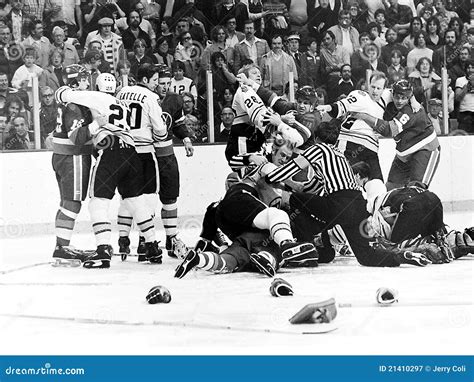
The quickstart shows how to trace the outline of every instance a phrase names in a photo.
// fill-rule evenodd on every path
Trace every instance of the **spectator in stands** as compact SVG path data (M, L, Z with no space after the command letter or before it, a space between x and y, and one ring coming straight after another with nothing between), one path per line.
M223 0L223 2L215 7L215 11L213 19L213 24L217 25L227 20L233 16L236 20L236 30L244 32L246 22L250 19L245 4L236 2L233 0ZM253 20L252 23L253 26Z
M422 31L415 36L414 41L415 48L408 53L407 60L407 68L408 74L414 71L417 64L420 58L425 57L430 58L428 59L433 60L433 51L426 46L427 36L426 31Z
M104 56L105 61L111 65L112 69L111 69L114 74L119 60L124 58L124 49L121 37L114 33L112 31L113 20L109 18L103 18L98 21L99 27L98 31L91 32L87 37L86 42L87 47L91 41L98 41L102 44L101 48Z
M234 49L226 46L226 40L227 36L225 28L221 25L216 25L211 31L210 35L212 43L205 48L202 55L201 60L201 64L203 68L207 69L211 63L211 55L215 52L220 52L225 56L225 60L231 71L233 70Z
M387 68L387 73L388 87L399 80L406 79L408 75L406 67L401 65L402 57L402 53L398 50L393 50L391 56L391 65Z
M466 30L464 29L464 25L462 21L459 17L452 17L448 24L448 29L453 29L456 33L456 37L457 41L463 40L466 39Z
M182 94L183 104L183 113L186 115L191 115L195 116L198 120L199 125L201 125L205 122L204 117L204 116L196 107L196 100L194 96L190 93L186 92Z
M309 63L304 59L303 54L299 51L300 45L300 35L297 33L291 33L287 38L287 50L288 54L292 57L296 65L297 71L297 75L294 76L294 80L298 82L298 86L300 87L309 85L310 86L312 85L312 81L310 75L310 71L308 65Z
M142 14L144 11L144 6L138 0L135 4L130 12L126 16L121 18L116 21L116 26L120 31L125 48L125 49L129 50L133 49L131 47L135 38L142 38L147 42L147 46L151 46L154 50L156 43L156 34L152 26L148 20L142 18ZM131 28L131 24L132 21L130 17L133 13L133 26L132 30L134 38L128 33L131 31L126 32L126 37L124 37L124 32L130 28ZM140 29L143 33L139 33ZM138 22L138 25L135 23Z
M12 121L12 126L8 136L5 140L4 146L4 150L28 150L30 147L30 140L28 134L28 128L26 119L22 116L15 116Z
M375 20L375 13L378 9L382 9L384 10L387 8L383 0L363 0L363 3L366 8L367 6L368 13L367 22L374 22ZM391 25L390 22L389 25Z
M234 46L234 73L236 73L243 67L242 62L246 59L250 59L261 68L263 56L270 51L267 41L255 37L255 31L254 26L252 21L248 20L245 23L245 39L238 44Z
M156 60L158 64L164 64L168 66L169 67L171 66L174 60L173 56L171 55L168 40L164 37L162 36L158 38L156 46L156 50L154 54Z
M321 68L321 75L322 81L326 84L327 88L331 88L337 84L340 78L340 70L343 64L350 64L350 54L346 49L336 43L334 33L328 30L323 37L323 43L320 50Z
M456 12L448 11L446 8L446 4L445 0L435 0L434 5L437 11L435 15L438 19L440 22L440 34L441 34L445 33L448 29L448 25L452 17L459 17L457 13Z
M227 36L226 39L226 47L234 48L236 44L240 42L245 39L245 34L241 32L236 30L236 19L233 15L227 19L225 26L226 25Z
M457 78L462 77L466 74L464 70L466 62L470 59L470 52L469 48L464 46L464 47L460 48L459 53L459 57L455 60L455 64L453 66L449 71L448 74L451 80L451 84L455 84Z
M133 54L130 58L131 69L130 70L131 74L137 79L138 70L141 65L146 64L154 64L154 60L149 56L146 55L146 53L148 46L145 40L138 38L133 43L132 50L133 48Z
M8 86L9 82L7 74L3 72L0 72L0 116L6 116L8 110L6 106L12 97L18 97L23 104L28 104L28 96L26 92L12 88Z
M411 20L413 15L412 11L409 6L399 4L399 0L388 0L390 7L386 11L386 15L387 21L392 28L396 30L399 36L403 38L407 35Z
M240 0L247 8L248 18L254 22L255 30L255 35L260 38L263 38L264 23L264 18L270 13L268 10L264 10L263 4L262 0Z
M91 50L98 51L100 52L101 58L100 63L98 69L101 73L111 73L112 71L112 67L110 63L105 60L104 54L102 49L102 45L101 41L95 40L94 40L89 43L87 51L85 54L87 55L87 52Z
M67 25L70 36L73 37L81 38L83 34L83 22L82 11L80 7L80 1L76 0L50 0L53 7L53 11L48 22L53 23L59 21L63 21Z
M66 38L64 30L61 27L57 26L52 29L53 44L52 48L54 48L57 50L61 50L63 55L63 64L65 67L70 65L79 63L79 56L75 46L66 42Z
M235 94L234 88L233 88L227 87L229 88L225 88L223 94L222 98L222 102L219 103L219 109L222 111L224 107L232 107L232 105L234 97L234 92Z
M290 20L290 16L286 5L288 2L281 0L269 0L264 3L264 11L268 12L268 16L265 17L265 21L264 36L265 40L270 41L272 36L278 34L283 36L287 36L291 30ZM296 31L300 28L295 28ZM305 0L301 0L304 2Z
M40 87L48 87L56 91L60 87L64 85L62 74L63 69L64 65L64 51L56 48L53 48L50 53L49 58L49 65L45 68L43 72L39 78L39 83Z
M262 81L262 86L275 92L277 95L282 96L285 92L289 82L289 73L292 71L296 81L298 80L298 73L297 66L294 59L288 54L283 51L283 38L279 35L275 35L271 41L271 51L264 55L263 57L261 69Z
M49 53L51 49L51 44L48 38L43 35L43 21L37 19L32 22L32 26L30 34L23 42L23 47L31 46L37 50L38 54L38 59L36 62L36 64L43 68L47 66L49 61Z
M4 20L7 15L11 12L11 6L8 0L0 0L0 20Z
M28 14L23 11L23 0L10 0L11 10L9 14L5 17L4 21L9 27L12 33L12 40L17 43L21 43L28 33L30 29L30 19Z
M158 30L158 24L160 20L161 6L156 0L149 0L148 2L146 1L142 1L142 6L143 4L145 8L142 17L150 22L154 31Z
M127 17L127 22L128 28L123 31L121 35L124 48L128 52L134 50L134 42L138 39L143 40L147 47L150 47L151 41L150 37L140 26L142 20L141 16L139 12L134 10L129 13Z
M432 63L430 59L426 57L419 58L419 60L414 71L409 75L408 80L412 83L413 89L413 93L418 102L424 106L425 110L427 110L427 101L433 98L437 98L441 99L441 77L434 72Z
M375 13L375 23L380 27L380 31L379 34L380 38L383 42L382 46L386 44L386 33L389 27L386 22L385 11L384 9L378 9Z
M445 64L448 71L454 66L456 59L458 55L458 51L459 47L457 46L456 31L448 29L445 33L444 39L446 44L433 52L432 59L435 70L437 73L441 73L441 69Z
M379 51L382 47L382 46L386 45L386 41L385 41L380 37L381 31L381 26L374 22L370 22L367 27L367 31L369 35L369 37L372 43L376 44L379 48Z
M383 46L381 50L381 60L387 65L391 65L391 54L393 50L399 50L402 54L402 63L405 63L407 57L408 51L406 47L402 43L397 42L398 38L398 34L396 30L392 28L388 28L386 32L386 39L387 45Z
M13 76L13 75L18 68L23 64L22 59L22 55L23 49L21 45L11 41L11 33L10 28L6 25L0 23L0 72L6 73L10 82Z
M211 68L213 81L213 85L217 102L222 102L224 99L224 91L229 88L234 90L237 84L237 80L235 76L231 71L227 64L225 56L220 52L214 52L211 56Z
M97 49L92 49L87 51L84 58L81 63L84 67L90 74L90 80L89 78L90 86L89 84L90 89L96 89L96 83L97 77L101 74L100 67L102 59L102 53Z
M336 44L343 47L348 51L350 55L359 48L359 32L352 26L352 22L350 12L346 10L340 10L338 18L338 25L331 26L328 30L333 32L336 40Z
M328 97L329 103L333 103L341 98L345 98L349 93L355 89L354 81L353 83L352 78L352 72L350 64L344 64L341 68L341 78L337 84L336 87L328 89Z
M405 37L403 41L403 45L405 45L409 51L415 48L414 41L414 37L419 33L422 31L422 22L420 17L414 17L411 21L410 23L408 36Z
M442 114L442 102L441 100L436 98L431 98L433 99L428 100L428 104L427 113L430 120L433 126L435 131L438 136L442 134L442 132L443 120L441 116Z
M215 138L215 142L221 142L225 143L228 141L233 123L235 118L235 113L233 109L229 106L225 106L221 111L220 116L221 123L216 130Z
M426 42L427 47L433 50L441 46L443 42L440 36L440 32L441 28L440 23L437 17L433 16L427 21L427 25L426 29L427 33Z
M427 26L429 19L433 16L434 12L434 8L431 6L425 6L427 7L423 7L420 14L419 13L419 17L421 17L422 24L422 28L425 30L427 30Z
M366 30L367 24L368 11L366 7L362 9L357 0L350 0L347 5L348 10L351 16L351 22L352 26L356 28L359 33ZM383 12L383 17L385 17L384 9L379 10Z
M150 44L149 46L153 49L155 49L156 45L156 36L155 29L150 21L148 17L144 17L145 13L146 7L145 3L148 3L145 1L138 1L133 9L138 12L140 16L140 28L149 36L150 40Z
M54 95L54 90L47 86L41 88L41 98L40 121L41 148L46 148L46 139L49 134L56 128L57 120L57 108L58 106L55 100Z
M200 67L200 57L196 49L193 44L193 40L190 32L183 32L180 36L179 41L180 41L176 48L174 56L175 60L183 62L185 65L185 76L194 80L196 79L198 71Z
M315 85L320 82L319 78L320 66L320 58L318 54L318 47L317 40L311 36L308 40L307 49L308 50L301 55L301 60L305 61L304 67L307 67L307 72L310 87L311 85L314 89Z
M465 64L465 71L466 75L457 79L455 86L455 99L459 103L458 124L458 128L464 130L470 134L474 133L474 60L468 60Z
M35 49L31 47L26 47L23 57L24 65L20 66L16 71L12 79L12 86L17 89L23 89L21 90L31 89L32 85L33 85L32 80L33 77L38 77L42 74L43 70L42 68L35 64L38 54Z
M117 70L116 77L117 84L116 93L117 93L121 90L123 86L133 86L136 84L136 80L134 76L130 73L131 67L131 63L127 60L120 60L117 66Z
M195 4L195 0L185 0L186 4L178 10L174 16L177 19L181 19L185 18L189 21L190 27L189 31L193 37L194 40L204 44L211 25L217 25L210 22L209 18L204 15L200 10L196 8Z
M183 62L179 61L174 61L171 67L173 76L170 84L169 91L173 92L177 94L181 95L185 92L189 92L195 97L197 97L197 90L195 82L191 79L184 76L185 66Z
M377 71L382 72L387 75L388 71L388 67L384 62L380 60L380 49L375 43L371 42L371 43L365 45L363 51L364 55L367 57L368 61L361 64L362 69L364 73L368 68L372 71Z
M365 77L365 72L363 68L367 65L368 59L364 53L363 50L366 45L371 42L368 32L362 32L359 36L359 47L351 56L352 76L356 83L360 78Z
M174 35L171 30L172 20L170 17L164 17L161 21L159 25L159 28L157 36L157 46L158 44L158 39L162 39L161 38L165 39L168 43L169 48L169 52L173 55L175 47L174 39Z
M422 16L422 9L428 7L433 7L434 5L434 0L422 0L417 4L416 9L417 16L423 17Z

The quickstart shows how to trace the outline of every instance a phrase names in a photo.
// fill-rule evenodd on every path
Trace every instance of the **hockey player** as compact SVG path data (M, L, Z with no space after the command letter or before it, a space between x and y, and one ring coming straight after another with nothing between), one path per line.
M373 126L374 131L384 136L392 136L396 143L396 155L390 170L387 183L387 190L403 187L411 182L417 181L423 184L428 188L439 163L440 157L440 145L431 122L423 108L415 112L409 103L413 93L412 85L407 80L400 80L393 85L393 101L387 107L383 119L364 113L355 113L354 117L365 121L369 126Z
M154 216L158 204L157 195L157 183L158 163L155 155L154 142L163 142L167 136L167 129L164 122L158 96L154 91L158 84L159 73L152 64L144 64L138 68L138 85L123 87L117 95L118 99L126 103L131 111L130 132L135 142L135 147L141 162L145 183L142 191L150 212L150 216ZM129 235L133 220L132 213L127 208L127 203L122 199L118 215L119 237L119 251L122 257L130 253L130 242ZM145 239L142 235L138 249L138 262L146 261Z
M60 205L55 218L56 246L53 255L57 265L71 265L75 263L80 264L80 260L75 260L78 253L64 248L69 246L76 219L81 209L81 202L85 200L87 193L91 163L92 144L89 126L93 120L92 116L88 108L72 103L58 105L58 109L56 129L52 133L52 143L53 151L52 164L58 184L60 193ZM85 68L79 65L70 65L63 69L64 84L81 92L89 88L89 76Z
M191 93L197 100L197 89L195 84L193 80L189 78L184 76L185 66L184 62L180 61L174 61L171 66L173 74L171 81L170 87L170 91L175 93L181 95L185 92Z
M361 231L361 227L368 217L365 200L362 195L352 170L344 155L334 148L339 134L339 125L337 119L330 122L323 122L317 132L317 144L310 147L290 162L265 176L268 183L280 182L292 176L304 168L312 166L316 177L320 182L323 194L319 195L298 192L290 195L289 202L291 211L295 212L294 224L306 228L309 237L304 240L308 240L316 233L312 226L317 222L323 222L322 238L324 249L320 251L319 262L331 262L335 255L331 247L328 230L340 226L339 234L345 236L352 251L361 265L384 267L382 266L395 267L403 263L421 266L431 263L424 255L407 251L391 251L379 248L375 249L370 247L369 240Z
M114 76L105 72L98 76L96 84L98 91L92 91L76 92L69 88L63 87L56 92L56 98L58 102L73 102L90 108L93 114L97 113L101 121L92 132L94 145L99 154L92 173L89 208L97 245L97 249L85 259L83 266L87 268L109 268L112 254L110 242L111 230L111 223L108 217L108 208L117 188L126 205L127 209L131 211L142 233L145 237L146 256L150 261L159 262L162 258L156 241L153 221L144 199L141 195L144 181L141 163L134 146L134 141L130 133L129 125L132 118L132 111L125 102L117 99L110 94L115 94L116 84Z
M303 263L317 266L317 253L313 245L309 243L296 243L291 232L289 216L283 211L278 208L281 198L281 190L268 185L264 182L264 176L280 165L289 162L295 145L277 136L274 142L274 146L271 158L271 162L263 163L252 170L238 183L229 188L224 198L217 207L216 216L217 225L234 243L219 254L212 251L190 250L182 263L176 270L175 277L180 278L184 277L192 268L196 267L219 273L226 273L245 270L251 262L255 264L259 270L271 277L275 274L278 263ZM270 233L270 239L281 249L269 244L267 229Z
M166 140L154 142L155 152L158 161L159 179L159 197L162 204L161 215L166 235L166 249L170 257L181 258L186 255L186 246L178 236L177 224L178 218L178 210L177 201L179 194L180 183L179 182L179 170L178 163L175 156L173 146L173 135L182 140L188 158L193 155L194 151L189 133L184 124L184 114L182 109L183 103L182 98L177 94L169 91L171 80L171 73L166 66L161 66L158 70L159 75L158 84L156 91L160 99L163 116L168 133Z

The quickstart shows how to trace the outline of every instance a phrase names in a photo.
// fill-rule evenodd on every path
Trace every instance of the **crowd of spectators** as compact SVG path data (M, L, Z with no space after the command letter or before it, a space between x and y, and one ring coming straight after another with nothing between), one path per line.
M194 132L195 141L206 142L208 117L206 73L211 69L213 82L214 121L216 141L226 141L231 124L232 98L238 85L236 76L243 65L253 62L260 67L264 86L283 97L288 97L291 77L296 88L309 85L315 89L320 103L332 103L355 89L365 89L366 69L385 72L391 84L404 77L413 83L415 94L438 126L441 116L441 68L446 67L449 78L449 117L458 121L458 128L474 133L474 6L467 0L204 0L0 0L0 128L2 149L33 149L32 102L32 77L39 77L41 144L45 149L45 137L56 127L55 102L52 96L57 88L63 85L62 70L67 65L80 63L90 72L92 89L99 73L107 72L116 75L120 87L134 82L138 68L142 63L167 64L173 71L172 89L183 97L187 124Z

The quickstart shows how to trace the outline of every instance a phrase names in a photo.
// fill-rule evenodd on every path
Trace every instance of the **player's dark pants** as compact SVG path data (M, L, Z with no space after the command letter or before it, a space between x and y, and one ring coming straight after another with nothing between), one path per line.
M440 159L440 147L433 151L425 150L420 150L412 154L404 161L397 157L394 158L389 174L387 184L387 190L403 187L407 185L411 182L417 181L422 183L429 187L438 166Z
M234 272L243 271L258 271L258 269L250 262L250 253L257 253L261 251L266 251L273 254L278 264L281 260L280 252L278 247L269 237L269 231L261 231L259 232L245 232L238 236L229 247L222 251L221 255L225 254L230 255L236 259L238 265Z
M369 239L365 233L365 225L369 215L366 209L366 202L360 191L350 190L343 190L323 197L312 194L304 193L295 193L290 196L290 207L291 209L290 220L293 215L294 225L308 227L308 231L313 231L315 226L308 225L312 215L324 223L322 237L325 248L332 248L326 231L338 224L342 227L350 245L356 257L360 264L366 266L389 267L399 266L400 264L393 254L388 251L384 251L374 250L369 244ZM335 255L333 250L324 250L319 252L320 257L318 261L322 263L332 261ZM316 224L321 224L316 221Z
M158 156L157 158L159 174L159 196L162 203L170 202L174 203L179 196L179 190L180 186L179 179L179 169L177 160L174 154L162 157Z
M397 243L407 239L414 238L421 234L422 238L433 234L438 230L444 227L443 218L443 208L440 200L433 192L426 191L406 200L401 207L401 211L398 216L392 229L391 241Z
M347 142L346 148L343 154L351 165L362 161L367 163L370 167L369 180L376 179L380 179L383 183L383 178L378 156L377 153L369 149L364 146L351 142Z
M55 172L57 181L59 188L61 201L65 200L72 201L84 201L87 195L91 163L91 155L64 155L54 153L52 157L52 165Z

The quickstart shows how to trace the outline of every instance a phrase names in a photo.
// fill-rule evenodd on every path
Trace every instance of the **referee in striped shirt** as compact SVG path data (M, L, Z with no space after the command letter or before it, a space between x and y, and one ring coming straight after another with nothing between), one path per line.
M315 172L315 177L320 185L318 194L299 192L291 194L289 202L291 211L290 216L294 217L292 224L299 228L294 232L302 232L305 237L298 237L299 240L312 242L314 235L322 231L322 240L325 248L318 248L319 258L318 263L328 263L334 259L335 253L330 243L328 231L333 228L341 235L345 235L350 246L360 264L365 266L388 267L396 267L403 263L415 265L426 265L423 260L414 259L418 254L409 253L406 258L405 253L397 250L379 248L373 248L369 243L369 238L364 229L368 220L369 214L366 209L366 202L356 181L355 176L348 162L342 153L333 147L338 138L340 127L340 121L334 119L329 122L323 122L316 133L317 144L311 146L287 164L276 169L266 176L266 182L271 183L280 182L291 177L311 164Z

